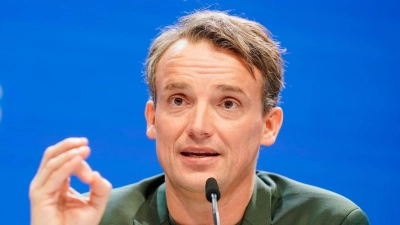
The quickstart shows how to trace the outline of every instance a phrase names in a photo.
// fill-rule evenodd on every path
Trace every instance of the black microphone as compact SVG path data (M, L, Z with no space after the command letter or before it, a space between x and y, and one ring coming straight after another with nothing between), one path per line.
M221 195L219 189L216 179L211 177L207 179L205 187L206 197L208 201L212 203L213 216L215 225L220 225L219 214L217 205L217 201L219 200Z

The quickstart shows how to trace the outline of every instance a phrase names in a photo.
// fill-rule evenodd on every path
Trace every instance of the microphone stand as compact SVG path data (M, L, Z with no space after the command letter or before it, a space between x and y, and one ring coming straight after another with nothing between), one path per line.
M213 213L214 225L220 225L219 212L218 213L217 198L217 194L213 193L211 194L212 202L212 207Z

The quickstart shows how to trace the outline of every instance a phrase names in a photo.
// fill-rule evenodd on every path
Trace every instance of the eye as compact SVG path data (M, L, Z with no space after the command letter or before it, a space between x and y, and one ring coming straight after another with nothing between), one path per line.
M234 109L238 107L238 104L235 102L230 100L226 100L228 101L224 101L222 104L222 108L223 107L227 109Z
M175 106L180 106L184 104L185 102L183 98L179 97L174 97L170 99L170 103Z

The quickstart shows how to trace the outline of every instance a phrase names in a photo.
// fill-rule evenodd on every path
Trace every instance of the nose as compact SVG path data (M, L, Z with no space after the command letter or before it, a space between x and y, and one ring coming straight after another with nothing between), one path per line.
M207 103L197 103L191 110L188 120L189 120L187 127L187 132L190 137L198 139L200 138L201 139L209 137L213 135L214 129L212 123L213 119L212 112L212 107L208 106Z

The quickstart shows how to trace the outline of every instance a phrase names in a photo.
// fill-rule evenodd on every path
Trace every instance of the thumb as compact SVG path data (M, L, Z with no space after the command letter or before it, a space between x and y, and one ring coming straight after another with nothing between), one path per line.
M91 183L90 184L90 197L89 204L91 205L102 213L104 212L107 203L111 192L112 186L110 182L109 182L105 179L97 172L97 171L93 173L93 179Z

